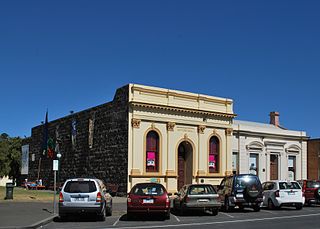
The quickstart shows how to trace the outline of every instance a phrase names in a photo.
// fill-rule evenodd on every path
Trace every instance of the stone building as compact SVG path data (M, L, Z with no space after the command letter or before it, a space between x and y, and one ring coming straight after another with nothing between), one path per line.
M262 182L269 180L292 180L307 179L307 142L308 138L306 132L298 131L288 130L280 126L278 112L270 112L270 124L242 121L235 120L233 126L233 156L232 165L234 173L250 173L258 175Z
M320 139L310 139L308 142L308 179L312 179L316 180L320 179L320 159L319 161L320 153Z
M185 183L209 182L217 185L223 176L232 173L231 161L232 157L232 122L234 117L232 100L229 99L134 84L130 84L117 90L114 98L111 102L66 116L60 119L48 122L49 136L56 142L61 153L59 177L61 181L71 177L77 177L90 176L102 179L109 183L118 184L120 192L126 193L137 182L155 181L163 183L170 192L174 192ZM33 128L30 142L29 179L41 178L46 186L52 184L52 160L46 156L42 156L42 144L45 133L45 124Z

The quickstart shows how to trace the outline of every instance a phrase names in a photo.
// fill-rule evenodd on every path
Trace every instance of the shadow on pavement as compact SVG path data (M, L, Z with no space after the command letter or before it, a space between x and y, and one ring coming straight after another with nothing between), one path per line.
M129 215L125 214L120 217L119 221L164 221L165 219L165 217L163 215L159 214L136 214L129 217L127 216Z

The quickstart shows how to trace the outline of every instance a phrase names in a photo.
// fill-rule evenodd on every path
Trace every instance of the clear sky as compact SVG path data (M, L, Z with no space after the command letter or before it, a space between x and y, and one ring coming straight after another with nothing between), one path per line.
M291 0L249 1L199 1L175 0L87 1L27 1L1 0L0 7L0 133L4 132L12 136L31 136L31 128L44 121L46 109L49 111L49 121L65 116L72 110L77 112L112 100L116 88L131 83L136 83L230 98L234 100L234 112L238 115L237 119L269 123L269 111L280 111L280 124L289 129L306 131L313 138L320 137L320 108L319 103L320 73L320 0L298 1Z

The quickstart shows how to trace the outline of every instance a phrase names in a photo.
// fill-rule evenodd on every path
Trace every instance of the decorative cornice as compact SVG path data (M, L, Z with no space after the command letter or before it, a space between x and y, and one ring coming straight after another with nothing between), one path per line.
M173 122L168 122L167 125L167 130L170 131L174 131L174 128L176 124Z
M175 91L165 90L165 91L153 89L146 88L138 86L132 86L131 90L133 91L137 91L146 93L162 95L167 97L172 96L181 98L190 99L198 101L202 100L203 101L216 103L228 105L230 105L234 102L230 99L218 98L208 97L204 95L195 94L193 95L181 93L179 93Z
M181 108L169 106L161 105L157 105L145 103L135 102L131 102L130 104L134 107L139 107L156 109L163 110L181 112L196 114L199 114L209 116L209 115L213 116L229 118L233 118L237 116L236 114L224 113L221 112L205 111L197 109Z
M226 131L227 136L232 136L233 132L233 129L231 128L227 128Z
M198 128L198 133L203 134L205 129L206 129L206 126L202 125L199 125Z
M131 123L132 123L132 127L135 128L140 128L140 126L141 120L139 119L132 118Z

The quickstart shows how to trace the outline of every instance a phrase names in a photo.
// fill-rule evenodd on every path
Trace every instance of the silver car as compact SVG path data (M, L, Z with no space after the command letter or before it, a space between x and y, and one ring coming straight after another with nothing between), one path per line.
M75 179L68 179L64 184L60 193L59 198L59 214L60 218L66 218L70 214L75 214L84 213L82 214L92 213L96 214L100 220L104 221L106 216L110 216L112 213L112 197L107 191L105 184L101 180L97 179L83 178L77 178Z
M212 185L208 184L190 184L182 187L178 193L175 193L176 196L173 201L173 207L175 211L179 211L182 216L186 210L210 210L213 215L217 215L221 204L219 196Z

